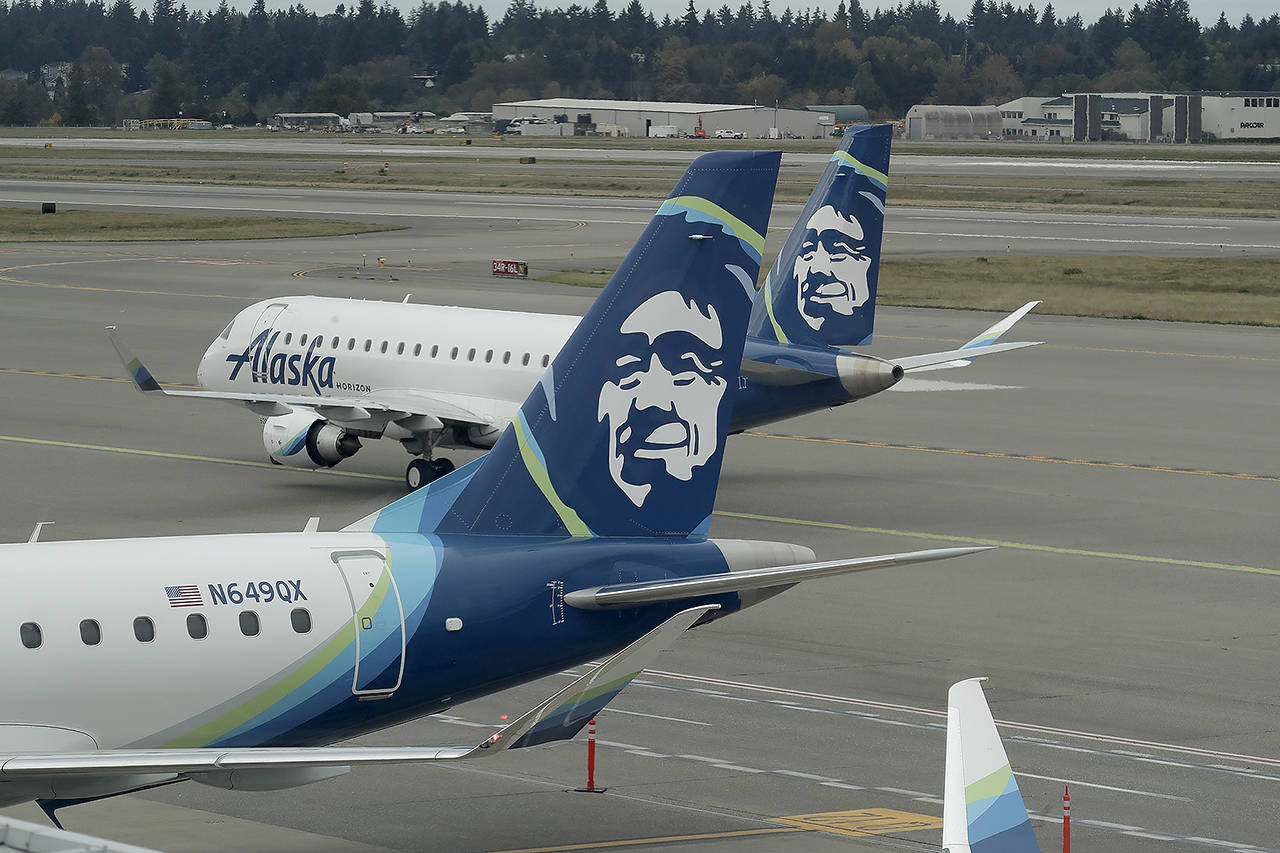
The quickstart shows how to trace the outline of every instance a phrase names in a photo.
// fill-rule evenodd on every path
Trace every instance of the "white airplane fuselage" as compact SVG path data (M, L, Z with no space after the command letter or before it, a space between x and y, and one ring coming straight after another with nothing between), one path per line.
M326 397L380 397L388 393L429 392L432 397L501 421L521 402L578 323L580 317L495 310L307 296L272 299L243 309L204 353L196 375L202 387L213 391L288 393L315 396L318 404Z

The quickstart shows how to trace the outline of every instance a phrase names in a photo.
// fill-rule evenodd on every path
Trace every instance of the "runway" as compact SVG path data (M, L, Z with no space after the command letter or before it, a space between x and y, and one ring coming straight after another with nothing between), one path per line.
M312 155L351 159L358 157L472 160L514 159L531 154L546 162L562 163L587 160L619 164L687 164L702 152L697 149L585 147L550 147L538 141L507 138L494 145L487 137L471 145L458 145L456 140L380 143L366 137L337 138L319 134L279 134L269 137L246 137L231 133L194 135L187 139L110 136L87 138L0 138L0 147L40 150L47 143L59 149L134 152L157 150L169 152ZM1139 159L1062 156L1060 145L990 142L990 155L893 154L890 171L894 176L925 175L1054 177L1067 175L1166 180L1191 180L1202 176L1217 180L1280 181L1280 162L1256 157L1257 146L1223 146L1191 150L1229 151L1242 155L1242 160L1156 160L1170 150L1167 146L1149 146L1153 159ZM828 153L784 151L783 165L820 167L830 159ZM755 140L759 147L768 148L770 140ZM715 140L707 140L706 151L715 150ZM1116 151L1133 151L1133 146L1120 146ZM1190 150L1179 146L1180 155Z
M522 249L528 241L504 242L491 236L540 230L568 232L553 248L582 251L552 253L545 257L603 262L621 257L657 207L653 199L436 193L343 189L237 187L66 181L57 182L0 180L0 205L22 205L53 201L67 208L339 218L394 222L412 230L380 244L400 262L411 258L423 265L508 248L526 252L534 263L542 259L536 248ZM890 204L886 218L883 252L890 256L983 256L999 254L1080 256L1114 253L1179 257L1280 257L1280 233L1274 220L895 207ZM776 204L769 229L777 244L792 226L802 205ZM325 246L316 256L332 263L350 262L351 254ZM452 238L455 233L468 234L465 247ZM445 232L449 240L433 240Z
M944 692L953 680L983 674L1044 850L1056 849L1063 782L1071 782L1076 845L1104 851L1280 850L1274 806L1280 779L1277 595L1280 543L1274 519L1280 480L1273 425L1280 421L1280 342L1276 330L1031 316L1016 334L1047 345L904 381L899 391L730 440L712 535L797 541L828 558L977 542L1002 546L975 558L807 583L746 612L689 634L600 718L602 795L570 792L583 782L581 743L524 750L472 766L367 770L298 790L246 795L186 784L64 811L69 828L166 850L602 850L831 851L936 848L941 807ZM485 259L518 250L548 269L617 261L653 204L523 197L518 206L481 197L284 191L73 184L55 187L63 203L238 210L287 204L318 213L394 217L410 230L351 238L233 243L10 247L0 250L0 389L6 402L0 417L0 536L25 542L35 521L54 520L44 539L301 529L310 515L331 531L398 497L405 455L398 446L377 441L331 472L300 472L266 464L256 417L234 406L146 398L131 390L100 330L112 322L163 382L190 383L201 351L240 307L265 296L302 292L571 313L586 310L595 290L488 277ZM565 682L560 677L364 738L375 744L468 743ZM936 350L966 340L994 319L974 312L880 309L873 353L889 357ZM904 230L1025 231L1024 245L1078 227L1067 219L1013 216L955 225L935 211L895 211L890 240L903 255L913 247ZM1205 243L1204 223L1133 219L1153 235ZM37 198L51 189L6 182L0 196ZM1224 237L1241 244L1263 241L1234 225Z

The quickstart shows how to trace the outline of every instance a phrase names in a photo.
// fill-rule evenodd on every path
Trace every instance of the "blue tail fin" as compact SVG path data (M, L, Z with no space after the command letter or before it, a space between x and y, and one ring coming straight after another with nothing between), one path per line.
M870 125L848 131L827 166L757 296L748 330L751 337L787 344L834 346L867 344L871 341L887 188L892 125Z
M780 158L777 152L718 152L699 157L681 179L491 451L474 470L460 470L433 485L434 501L425 502L418 517L420 532L564 536L686 536L704 530L711 513Z

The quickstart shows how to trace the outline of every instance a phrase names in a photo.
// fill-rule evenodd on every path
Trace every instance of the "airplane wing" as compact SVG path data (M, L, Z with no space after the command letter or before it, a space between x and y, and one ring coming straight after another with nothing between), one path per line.
M106 326L107 335L137 389L148 394L160 393L166 396L218 400L243 404L256 414L269 417L288 414L296 408L311 409L324 419L347 423L353 423L380 415L386 420L400 421L411 420L406 426L415 432L441 428L445 420L466 424L488 425L494 421L457 403L417 392L403 392L388 394L386 399L366 397L355 398L283 394L267 392L257 393L225 392L201 390L176 390L163 388L149 370L127 347L119 337L114 326Z
M1000 337L1041 302L1037 300L1027 303L957 349L935 353L892 359L890 360L908 372L916 372L967 366L973 358L1039 345L1044 342L1023 342L997 343Z
M591 587L565 593L564 602L579 609L601 610L636 606L692 597L790 586L804 580L857 571L945 559L992 550L992 546L924 550L904 553L737 571L708 575Z
M0 756L0 780L85 776L224 773L231 771L246 771L398 764L491 757L503 751L571 738L683 633L717 605L706 605L683 610L510 724L473 746L363 747L358 746L170 749L124 749L77 753L19 754Z

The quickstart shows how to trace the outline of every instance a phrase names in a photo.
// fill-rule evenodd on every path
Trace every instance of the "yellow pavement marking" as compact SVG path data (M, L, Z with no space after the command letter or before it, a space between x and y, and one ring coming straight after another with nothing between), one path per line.
M919 445L808 436L747 431L742 434L753 437L838 445L989 458L1012 461L1035 462L1126 470L1195 475L1199 476L1268 482L1280 482L1280 476L1274 475L1215 471L1204 469L1190 469L1146 464L1010 453L997 451L981 451L958 448L944 448Z
M1280 575L1280 569L1276 569L1144 555L1070 548L992 539L886 528L715 509L713 514L720 517L910 538L989 546L1062 555L1210 569L1269 575ZM162 451L15 436L0 435L0 442L74 449L185 461L229 465L262 469L391 482L400 482L401 478L396 476L330 469L300 469L277 465L264 461L245 460Z
M891 835L906 832L940 829L944 823L940 817L881 808L871 808L773 818L775 822L787 824L801 829L816 830L856 837Z
M92 381L100 381L124 383L132 383L131 378L100 376L96 375L34 370L15 368L0 368L0 374L22 375L72 379ZM200 390L200 386L177 383L165 383L163 387L187 390Z
M723 510L715 510L717 516L794 525L833 529L845 531L997 547L1070 556L1119 560L1270 575L1280 575L1279 569L1115 552L1110 552L1023 543L1013 541L856 525Z
M141 260L183 260L182 256L149 256L145 258L131 256L119 258L97 258L86 260L62 261L20 265L0 268L0 286L34 287L41 288L143 295L192 297L197 298L224 299L251 302L258 298L209 293L163 291L78 285L32 281L13 277L5 274L21 270L57 266L105 263L135 262Z
M610 849L633 846L644 846L662 843L757 836L762 835L792 833L803 831L810 828L792 827L783 827L747 830L628 839L608 841L504 850L497 853L561 853L561 851L582 851L602 849Z
M106 446L84 443L32 438L28 437L0 435L0 441L23 444L135 455L185 461L213 463L237 466L364 479L369 479L398 482L402 478L391 476L349 471L339 471L331 469L301 469L278 465L265 461L242 460L162 451Z

